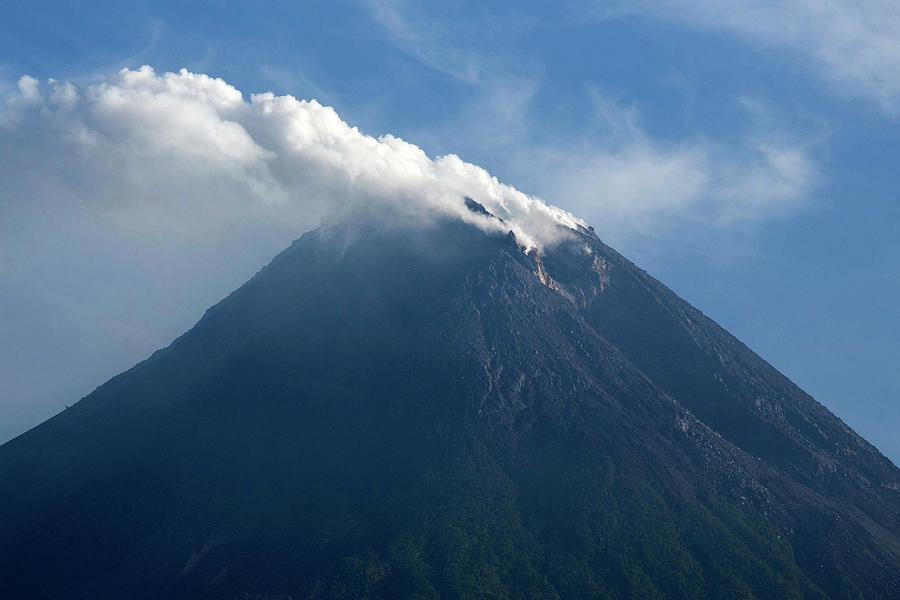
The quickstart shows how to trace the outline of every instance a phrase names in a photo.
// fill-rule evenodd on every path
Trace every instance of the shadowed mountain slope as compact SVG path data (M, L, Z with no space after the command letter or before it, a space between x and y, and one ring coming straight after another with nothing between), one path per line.
M459 222L442 221L432 227L408 229L363 223L325 228L304 235L173 343L47 422L0 448L0 596L38 598L883 598L900 596L900 471L843 423L725 331L585 230L571 232L560 244L526 254L511 236L491 235ZM484 218L493 218L474 201L469 208Z

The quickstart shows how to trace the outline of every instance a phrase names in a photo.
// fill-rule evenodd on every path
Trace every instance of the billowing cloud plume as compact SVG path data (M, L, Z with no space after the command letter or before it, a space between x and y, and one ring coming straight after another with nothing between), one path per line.
M429 220L439 215L451 215L489 229L512 229L527 248L557 240L561 226L581 224L574 216L499 182L483 169L452 155L431 159L418 147L388 134L375 139L344 123L333 109L317 103L269 93L255 94L246 102L241 92L222 80L185 71L158 75L149 66L135 71L125 69L105 82L84 86L50 81L47 96L41 94L37 80L23 76L17 93L9 96L1 141L4 155L17 157L2 168L4 180L15 183L3 193L6 207L16 202L66 201L86 204L106 216L139 217L143 224L164 218L173 227L206 228L226 225L249 208L259 213L253 218L271 218L292 223L299 232L324 220L355 211L390 211L400 218ZM462 203L465 196L475 198L506 223L473 215Z

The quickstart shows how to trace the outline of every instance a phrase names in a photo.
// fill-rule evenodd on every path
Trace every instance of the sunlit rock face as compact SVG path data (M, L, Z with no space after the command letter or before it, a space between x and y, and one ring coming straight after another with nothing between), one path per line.
M0 597L47 598L893 598L900 594L900 473L888 460L749 349L576 223L539 248L525 243L477 199L457 200L473 217L446 215L425 224L362 217L306 234L174 342L51 420L0 448Z

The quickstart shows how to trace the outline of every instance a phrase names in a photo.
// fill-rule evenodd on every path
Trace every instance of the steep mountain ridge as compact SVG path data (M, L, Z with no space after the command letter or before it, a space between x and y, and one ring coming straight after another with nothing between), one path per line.
M213 308L184 336L41 426L0 448L0 595L33 597L292 598L892 598L900 591L900 473L886 458L733 337L585 230L570 231L562 243L526 254L512 236L492 235L459 222L447 221L413 229L355 222L307 233L241 288ZM493 218L472 200L472 212Z
M590 324L667 393L673 396L709 427L752 456L777 470L763 476L763 481L781 476L792 501L802 501L832 515L832 523L805 524L786 511L780 524L787 529L804 528L802 535L810 537L809 545L826 553L835 551L834 535L849 540L862 533L885 553L890 565L879 575L887 580L896 580L897 533L900 528L900 513L896 512L898 470L888 459L802 390L707 317L595 238L592 245L592 270L603 264L604 294L583 294L584 286L597 287L584 265L579 276L573 276L571 254L554 263L549 257L542 260L552 274L554 265L560 265L564 272L554 277L582 291L584 312ZM839 521L842 510L852 514L861 531L850 534ZM860 561L856 568L871 569L874 564Z

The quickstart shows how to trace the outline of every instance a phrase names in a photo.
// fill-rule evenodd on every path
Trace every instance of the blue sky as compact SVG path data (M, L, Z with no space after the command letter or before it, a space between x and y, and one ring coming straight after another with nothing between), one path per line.
M891 457L900 463L900 184L900 7L892 2L690 2L679 0L623 2L504 3L451 1L438 4L372 0L286 3L95 2L14 3L0 22L0 88L6 163L7 192L0 199L0 335L0 439L7 439L49 416L178 335L202 315L202 311L239 284L314 220L274 224L254 217L205 229L182 226L162 213L168 205L121 208L114 228L102 226L95 207L58 193L38 205L25 194L36 185L13 180L24 169L53 176L75 164L52 158L25 125L15 125L22 74L34 77L42 95L52 94L51 78L87 89L107 81L123 68L153 67L158 74L181 69L220 78L248 97L257 91L317 99L368 135L391 134L418 145L431 157L454 153L507 183L576 214L595 226L600 236L736 335Z

